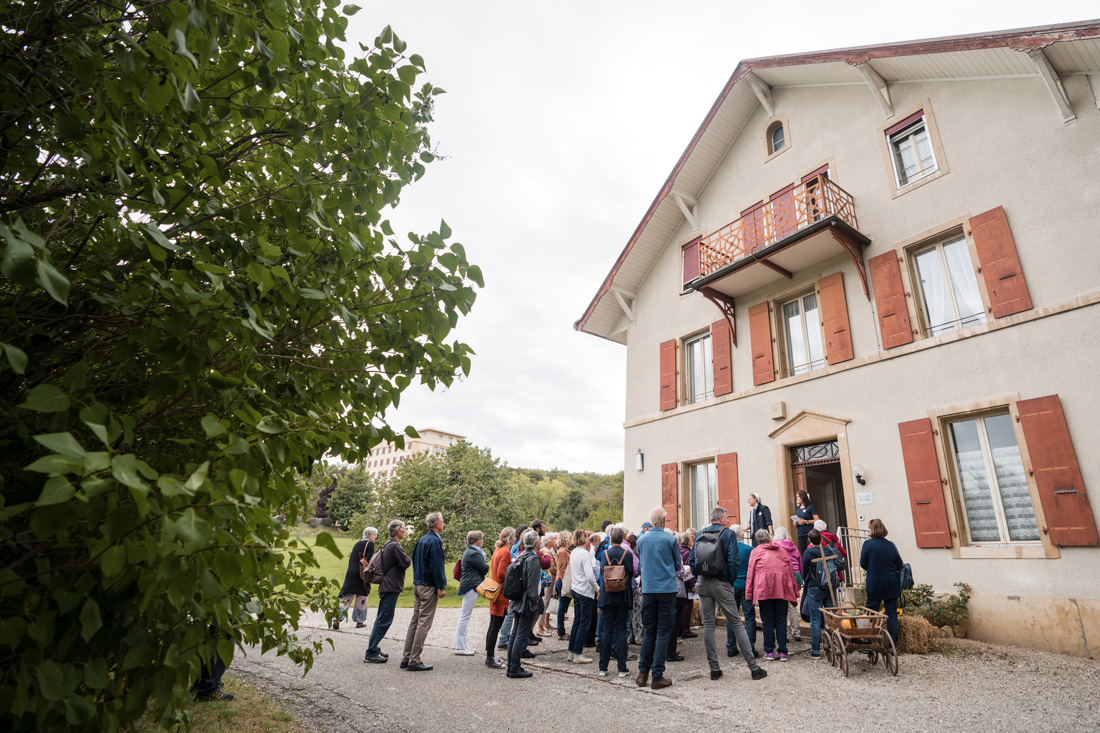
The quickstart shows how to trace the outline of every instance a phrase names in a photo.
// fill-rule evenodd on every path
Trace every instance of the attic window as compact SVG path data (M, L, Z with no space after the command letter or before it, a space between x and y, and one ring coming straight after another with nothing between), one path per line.
M786 151L791 145L788 122L786 117L782 115L776 115L770 119L763 133L763 140L766 160Z

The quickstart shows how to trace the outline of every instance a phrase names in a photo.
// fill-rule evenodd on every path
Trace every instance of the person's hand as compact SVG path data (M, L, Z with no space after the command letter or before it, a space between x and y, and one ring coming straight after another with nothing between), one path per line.
M437 595L438 598L440 599L444 598L446 594L446 590L438 590Z

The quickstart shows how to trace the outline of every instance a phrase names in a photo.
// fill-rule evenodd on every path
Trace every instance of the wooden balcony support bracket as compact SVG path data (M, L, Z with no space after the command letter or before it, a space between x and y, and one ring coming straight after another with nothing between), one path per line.
M887 119L893 117L894 113L887 82L873 69L868 62L855 65L855 68L861 73L868 85L875 99L882 109Z
M726 320L730 330L731 341L735 348L737 345L737 337L735 315L735 300L733 296L727 295L707 286L703 286L699 291L721 311Z
M636 321L632 308L628 305L625 298L628 297L633 301L635 295L612 287L611 291L620 307L623 311L631 325L635 325Z
M1027 52L1051 94L1062 116L1064 124L1069 124L1077 120L1071 106L1063 84L1057 71L1050 62L1042 49L1034 49Z
M765 258L760 258L753 254L752 256L754 260L774 271L788 279L793 279L793 274L784 268L776 264Z
M744 77L750 86L770 118L774 113L774 107L771 94L772 87L752 72L748 71Z
M861 280L862 287L866 297L870 301L869 289L867 280L866 265L863 255L863 247L859 242L850 237L848 233L838 226L832 226L832 233L846 250L855 265Z
M697 209L698 203L694 198L673 190L672 195L688 223L692 228L692 232L699 232L699 227L697 217Z

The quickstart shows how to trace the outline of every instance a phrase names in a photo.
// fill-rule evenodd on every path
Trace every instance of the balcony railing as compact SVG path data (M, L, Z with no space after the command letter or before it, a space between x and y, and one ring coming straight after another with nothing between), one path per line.
M699 243L699 277L706 276L772 245L831 216L835 216L858 230L853 196L822 174L796 185L755 208L740 218L703 238Z

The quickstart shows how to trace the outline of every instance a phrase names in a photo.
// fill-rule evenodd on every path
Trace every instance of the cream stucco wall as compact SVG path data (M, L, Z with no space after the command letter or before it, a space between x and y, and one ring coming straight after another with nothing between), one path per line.
M1100 439L1100 391L1094 383L1100 361L1100 226L1100 116L1084 76L1064 79L1078 122L1064 126L1046 88L1038 78L897 84L890 89L898 118L927 99L935 117L949 174L893 199L880 138L885 119L866 87L777 88L773 92L774 108L788 119L792 149L765 162L759 135L768 120L759 108L699 197L698 215L703 230L714 230L736 218L742 210L829 161L835 182L854 195L860 230L872 239L867 259L950 222L1004 206L1034 307L1030 311L951 335L882 352L873 303L864 296L854 264L845 256L831 258L764 289L738 297L732 395L663 413L659 411L658 345L705 329L720 313L699 294L680 296L679 244L694 235L684 223L647 277L634 302L636 322L629 328L624 452L626 521L637 526L660 500L660 465L737 451L741 496L758 491L777 519L789 515L771 433L784 423L769 416L770 405L783 400L788 418L804 410L845 418L850 461L867 467L874 504L858 507L865 520L880 517L921 581L948 591L956 580L969 583L980 596L977 624L1007 625L1009 597L1100 600L1100 590L1089 579L1100 565L1100 548L1047 548L1050 559L961 558L957 551L916 549L897 424L941 410L991 400L1059 394L1093 508L1100 507L1100 465L1091 452ZM753 387L747 309L786 289L843 271L855 359L809 375ZM1084 655L1099 647L1093 609L1090 623L1074 622L1057 646ZM634 453L645 453L645 471L634 470Z

